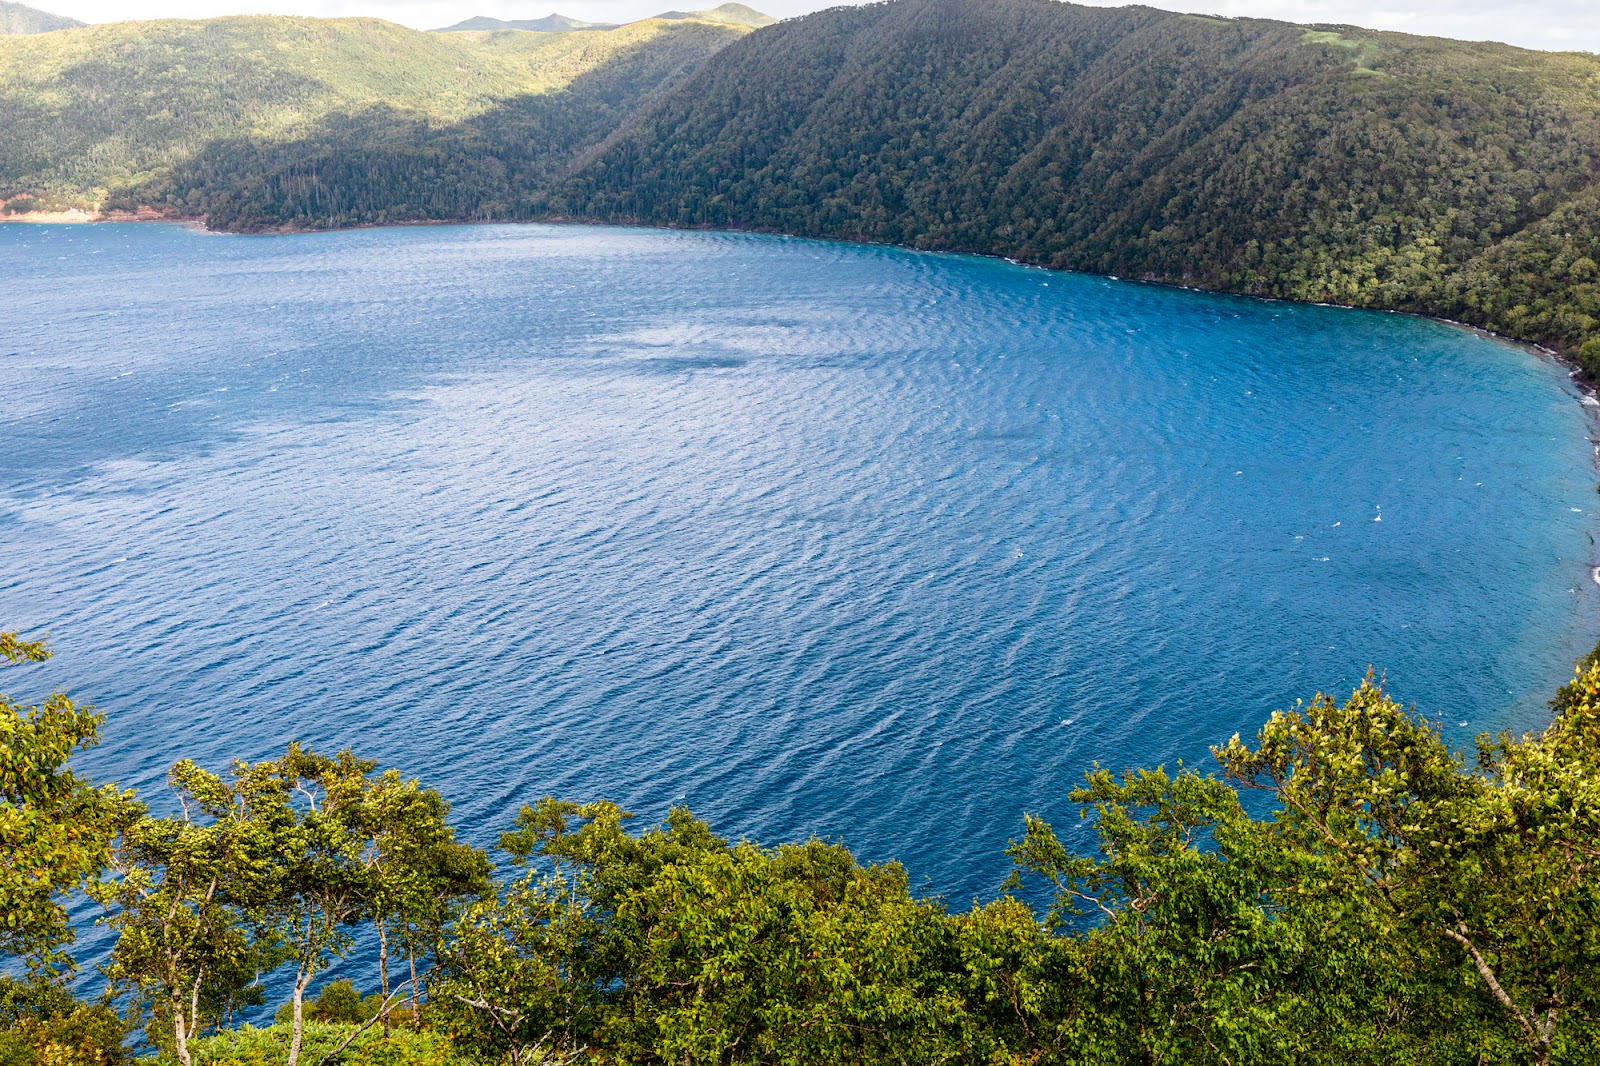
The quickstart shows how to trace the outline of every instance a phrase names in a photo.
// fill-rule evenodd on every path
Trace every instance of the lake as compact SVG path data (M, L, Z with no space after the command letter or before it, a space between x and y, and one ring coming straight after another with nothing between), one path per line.
M109 714L103 745L80 762L92 774L151 791L180 756L211 766L274 755L291 739L354 749L442 790L469 838L489 844L525 800L608 797L651 818L686 803L724 833L770 841L840 837L866 859L902 858L918 887L959 904L995 893L1025 810L1066 823L1066 793L1089 766L1207 765L1207 747L1320 690L1344 694L1372 667L1464 744L1478 731L1539 726L1550 694L1600 632L1593 539L1599 501L1586 412L1560 367L1524 349L1419 318L1209 295L963 257L758 236L565 226L434 227L237 238L164 225L0 226L0 537L0 623L53 640L55 660L0 676L14 698L64 686Z

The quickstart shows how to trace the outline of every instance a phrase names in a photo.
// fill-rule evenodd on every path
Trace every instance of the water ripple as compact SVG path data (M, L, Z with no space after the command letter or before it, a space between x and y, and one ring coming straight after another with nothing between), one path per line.
M447 227L274 238L220 238L160 226L0 227L10 313L0 341L0 622L51 635L60 654L47 666L7 672L8 692L65 684L110 712L106 743L85 761L91 772L152 789L175 758L267 757L291 738L356 749L442 788L471 838L489 844L519 804L547 793L611 797L651 817L687 801L730 835L843 837L869 858L902 857L919 884L957 900L994 891L1023 809L1062 818L1066 792L1093 761L1114 767L1189 760L1295 698L1352 685L1371 663L1387 668L1399 694L1475 729L1530 726L1596 630L1591 463L1583 416L1557 369L1518 349L1417 319L1215 297L963 258L752 236L559 227Z

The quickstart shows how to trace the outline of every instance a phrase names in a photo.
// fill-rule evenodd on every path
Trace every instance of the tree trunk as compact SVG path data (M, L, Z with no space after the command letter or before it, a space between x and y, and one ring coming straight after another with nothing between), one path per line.
M380 916L375 922L380 942L380 954L379 958L380 968L381 1002L386 1004L390 993L390 987L387 963L388 953L388 943L384 919ZM391 1024L389 1015L386 1011L382 1018L383 1038L388 1039L391 1035Z
M421 1032L420 1017L419 988L416 961L416 953L414 944L408 943L407 947L409 959L411 979L410 993L413 1029Z
M197 975L191 989L190 1010L188 1026L189 1035L198 1035L199 1029L199 1018L198 1005L201 977Z
M1460 944L1468 953L1477 970L1493 995L1518 1024L1534 1054L1534 1066L1549 1066L1553 1050L1553 1039L1559 1012L1556 1005L1548 1006L1542 1018L1536 1013L1539 1005L1535 1004L1530 1012L1524 1012L1507 993L1493 970L1470 937L1467 924L1461 920L1454 929L1446 925L1442 929L1444 935Z
M1547 1009L1544 1015L1536 1024L1538 1043L1535 1053L1535 1066L1549 1066L1553 1055L1553 1040L1559 1010L1552 1006Z
M170 1005L172 1009L176 1055L180 1066L193 1066L188 1044L189 1034L187 1023L187 1019L181 995L175 987L170 993Z
M304 966L298 971L293 991L292 1008L292 1036L286 1066L298 1066L303 1036L303 1008L304 994L313 974Z

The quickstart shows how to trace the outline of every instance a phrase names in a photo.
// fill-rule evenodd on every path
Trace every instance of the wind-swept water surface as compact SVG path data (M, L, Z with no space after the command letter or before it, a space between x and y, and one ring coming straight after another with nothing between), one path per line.
M1207 748L1318 689L1345 692L1374 664L1398 695L1444 717L1454 735L1540 724L1546 698L1597 634L1596 591L1589 578L1596 497L1585 416L1559 368L1518 348L1414 318L1211 296L972 259L765 237L546 226L418 228L272 238L219 237L166 226L0 227L0 623L53 639L56 659L0 678L13 695L64 685L110 713L103 746L82 762L93 774L150 790L179 756L211 765L272 755L292 738L359 751L442 789L471 838L488 844L523 800L608 797L652 817L685 802L730 835L842 837L866 857L905 859L916 883L957 900L994 891L1024 810L1064 817L1064 794L1090 764L1205 763Z

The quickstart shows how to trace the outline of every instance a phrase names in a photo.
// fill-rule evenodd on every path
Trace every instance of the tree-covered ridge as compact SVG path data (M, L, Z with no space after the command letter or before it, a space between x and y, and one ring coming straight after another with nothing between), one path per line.
M1429 1066L1588 1063L1600 1026L1600 648L1552 700L1553 722L1538 734L1478 738L1474 763L1447 747L1436 724L1399 705L1369 679L1344 702L1319 696L1214 749L1216 770L1093 771L1063 802L1091 833L1064 833L1032 816L1008 851L1016 872L996 898L963 909L912 894L901 866L860 864L843 845L815 840L772 847L724 838L682 808L639 832L614 804L545 799L507 814L498 878L484 852L457 840L439 794L347 751L328 757L291 744L282 757L213 771L179 757L162 795L136 798L72 774L70 752L95 740L101 719L59 694L31 709L0 698L1 953L29 963L29 978L0 977L0 1060L11 1066L115 1066L129 1057L122 1033L137 1025L165 1063L183 1066L658 1064L1026 1063L1071 1066ZM76 1001L62 977L71 933L61 904L82 885L115 935L98 1001ZM368 995L326 976L362 935L379 951L378 986ZM275 1028L229 1030L239 1011L269 1007L263 974L281 974ZM42 663L46 648L2 633L0 651L10 663Z
M83 26L78 20L50 13L7 0L0 0L0 35L37 34Z
M1575 351L1600 328L1595 202L1600 151L1600 59L1586 54L1552 54L1339 27L1314 29L1258 20L1200 18L1141 8L1087 9L1040 0L898 0L790 21L734 45L635 125L565 190L567 210L596 217L760 229L1000 254L1036 263L1271 296L1440 313Z
M174 167L233 144L261 148L306 136L324 136L331 127L377 110L417 131L467 121L509 101L566 91L586 75L604 79L610 67L626 68L619 91L629 108L640 104L639 93L663 88L640 80L681 74L745 30L703 20L648 20L602 33L539 34L523 32L429 34L374 19L312 19L252 16L194 22L177 20L99 25L56 34L0 39L0 198L13 212L40 206L96 209L162 184ZM248 170L219 175L219 186L249 175ZM588 140L599 140L614 126L585 130Z

